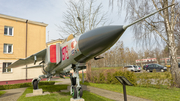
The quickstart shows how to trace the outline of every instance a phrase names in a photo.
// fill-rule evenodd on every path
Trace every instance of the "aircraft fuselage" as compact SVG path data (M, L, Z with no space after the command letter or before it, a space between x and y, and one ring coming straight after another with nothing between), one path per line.
M60 54L61 60L59 64L52 66L48 66L44 69L48 72L53 73L58 73L62 72L63 69L72 64L83 63L84 63L93 58L101 54L107 50L114 45L123 33L125 31L123 28L123 26L103 26L105 27L100 27L93 30L87 32L68 41L61 44L60 47ZM48 58L47 56L46 60ZM47 63L49 62L44 62Z

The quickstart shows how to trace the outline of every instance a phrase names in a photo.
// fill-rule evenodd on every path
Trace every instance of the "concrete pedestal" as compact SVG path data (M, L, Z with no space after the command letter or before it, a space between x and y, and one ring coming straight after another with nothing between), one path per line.
M38 90L33 90L33 93L30 93L26 94L26 97L29 97L41 95L51 94L48 92L44 92L44 94L42 89L36 89Z
M43 90L42 89L38 89L34 90L33 88L33 95L42 95L43 94Z
M70 101L86 101L82 98L78 99L75 99L71 98Z

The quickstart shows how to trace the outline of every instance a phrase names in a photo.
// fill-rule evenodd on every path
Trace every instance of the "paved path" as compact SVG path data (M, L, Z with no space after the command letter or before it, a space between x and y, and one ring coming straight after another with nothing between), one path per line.
M60 82L56 82L55 85L64 84L72 85L71 84L70 79L53 79L52 77L51 81L58 81Z
M89 86L82 85L82 87L83 89L98 95L111 99L117 101L124 101L124 97L123 94L111 91L98 88ZM146 99L145 99L133 96L127 95L127 100L130 101L151 101Z
M82 85L83 90L86 90L93 93L107 98L117 101L124 101L124 97L122 93L119 93L111 91L98 88L89 86ZM151 101L149 100L133 96L127 95L127 100L130 101ZM68 85L72 84L70 83L70 79L58 79L55 81L62 81L58 83L55 83L56 85L61 84L70 84ZM68 92L70 87L70 86L68 86Z
M14 89L4 90L2 90L7 92L1 96L0 97L0 101L17 101L18 98L23 94L26 89L27 88L17 88L19 89Z

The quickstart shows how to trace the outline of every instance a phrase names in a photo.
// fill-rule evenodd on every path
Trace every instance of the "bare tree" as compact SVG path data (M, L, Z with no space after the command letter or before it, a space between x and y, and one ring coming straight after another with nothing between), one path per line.
M173 78L173 82L174 82L172 86L180 87L180 72L178 68L177 54L176 39L177 33L179 33L179 30L177 30L177 26L179 23L179 19L180 5L176 3L180 3L180 1L178 0L116 0L119 2L117 2L121 8L124 7L126 8L126 21L127 19L132 22L144 16L148 14L154 10L158 10L161 8L162 8L166 7L171 4L176 4L169 8L164 10L153 16L149 18L148 18L132 27L135 33L134 34L136 39L142 43L143 45L152 47L155 43L156 44L160 46L162 43L166 43L169 49L169 55L171 63L171 73ZM110 0L110 4L114 4L113 0Z
M106 16L107 18L107 13L103 13L102 8L102 3L96 6L96 4L95 6L96 0L80 0L78 1L70 0L67 5L68 7L66 12L64 12L64 18L62 22L65 25L63 26L58 26L60 32L62 32L67 35L73 34L75 35L79 35L84 33L89 30L91 30L99 26L102 26L106 24L107 23ZM62 36L61 33L60 35ZM79 21L80 20L82 21Z
M136 63L135 61L138 57L138 55L132 47L131 50L127 47L124 47L123 42L119 40L112 48L101 55L101 57L105 57L105 59L101 59L97 61L91 60L92 66L97 67L122 67L126 65L135 65Z
M143 53L140 49L138 52L138 59L140 59L141 68L142 66L143 68L142 59L144 58Z
M138 59L138 55L137 54L133 48L132 46L131 51L131 64L136 65L136 61L134 60Z
M58 26L59 30L64 33L64 34L69 35L73 33L75 35L79 35L84 33L89 30L91 30L99 26L102 26L107 23L106 16L107 18L106 13L102 13L102 7L103 7L101 3L100 4L96 6L95 3L97 1L93 0L80 0L78 1L70 0L67 5L68 7L66 12L64 12L64 18L62 22L64 24L63 28L62 26ZM87 68L86 75L87 73L86 79L89 80L90 80L91 70L91 61L86 63ZM60 35L62 37L63 37L61 33Z
M160 48L156 47L154 50L154 54L157 61L157 63L161 64L160 63L160 60L162 56L161 57L161 52L162 52Z

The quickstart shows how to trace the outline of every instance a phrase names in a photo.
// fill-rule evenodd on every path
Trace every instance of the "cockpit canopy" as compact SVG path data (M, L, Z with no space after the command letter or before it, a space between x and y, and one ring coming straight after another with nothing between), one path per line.
M62 41L62 43L64 43L74 38L74 36L75 35L71 34L69 36Z

